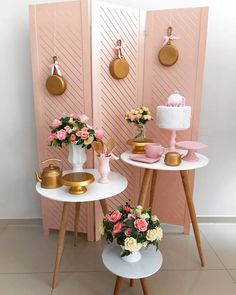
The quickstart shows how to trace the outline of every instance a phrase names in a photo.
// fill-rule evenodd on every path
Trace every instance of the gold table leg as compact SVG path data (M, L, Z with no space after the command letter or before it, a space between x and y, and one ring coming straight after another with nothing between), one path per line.
M158 170L153 170L152 180L151 184L150 195L149 206L152 210L153 207L154 197L156 182L158 174Z
M148 290L146 280L147 279L143 278L141 279L140 279L143 291L143 293L144 295L148 295Z
M106 200L105 199L101 199L103 200L100 200L100 202L104 216L109 212Z
M118 276L117 275L116 284L115 282L115 287L113 295L118 295L119 293L120 288L122 280L122 278Z
M57 252L53 276L52 285L53 290L56 286L57 278L60 267L60 264L64 246L64 240L66 231L67 223L68 223L69 211L71 203L67 202L64 202L63 210L62 215L60 228L58 240Z
M196 214L193 202L193 200L189 184L188 177L188 172L185 170L181 171L180 172L184 189L187 203L189 211L192 224L194 232L196 242L200 259L201 263L201 266L204 266L204 258L201 243L198 225L197 221Z
M150 169L145 169L144 172L144 174L141 189L139 197L138 205L140 205L144 207L148 192L151 181L152 175L152 170Z
M74 244L75 248L77 246L78 238L78 234L79 220L80 206L80 202L77 202L75 205L75 213L74 228Z

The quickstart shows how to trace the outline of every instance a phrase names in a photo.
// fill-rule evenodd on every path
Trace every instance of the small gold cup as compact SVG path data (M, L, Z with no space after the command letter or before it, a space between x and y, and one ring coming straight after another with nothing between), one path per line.
M167 152L165 155L164 161L166 165L171 166L179 166L181 163L181 155L177 152Z

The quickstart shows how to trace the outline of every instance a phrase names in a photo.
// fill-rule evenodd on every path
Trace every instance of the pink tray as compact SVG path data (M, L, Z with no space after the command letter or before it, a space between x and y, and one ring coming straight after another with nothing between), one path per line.
M192 162L197 161L199 160L195 153L195 149L196 150L208 147L206 146L208 145L195 141L181 141L176 143L176 146L183 149L188 150L188 152L182 159L186 161L190 161Z
M131 154L129 158L132 160L146 163L151 163L149 164L157 162L160 160L161 156L157 158L149 158L145 156L147 155L143 154L133 154L132 156Z

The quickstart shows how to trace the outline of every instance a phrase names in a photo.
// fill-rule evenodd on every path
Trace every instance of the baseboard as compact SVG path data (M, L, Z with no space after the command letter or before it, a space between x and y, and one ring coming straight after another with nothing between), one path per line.
M17 225L42 225L42 219L40 218L30 218L28 219L0 219L0 226Z
M197 216L198 223L236 223L236 216L206 216L201 215Z

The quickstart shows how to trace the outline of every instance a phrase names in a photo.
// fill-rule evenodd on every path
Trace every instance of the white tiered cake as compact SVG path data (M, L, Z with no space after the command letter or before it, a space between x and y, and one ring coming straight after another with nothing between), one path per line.
M190 128L191 114L191 107L189 106L185 106L185 98L176 92L175 93L171 95L168 99L167 105L165 106L158 106L157 109L157 125L159 128L168 129L173 129L177 130L186 129Z
M191 107L189 106L185 106L185 97L181 96L176 90L168 99L166 106L157 106L157 125L159 128L172 130L171 131L170 148L171 152L175 150L175 145L176 131L179 130L184 130L190 128L191 116Z

